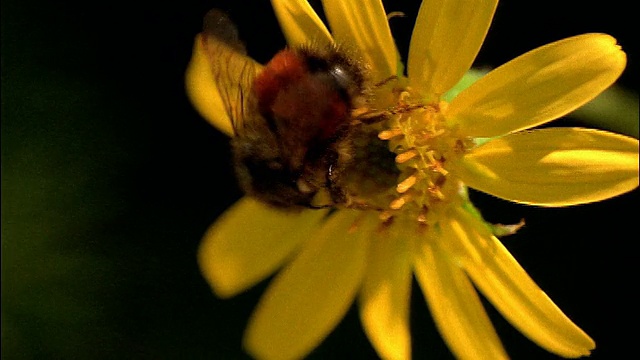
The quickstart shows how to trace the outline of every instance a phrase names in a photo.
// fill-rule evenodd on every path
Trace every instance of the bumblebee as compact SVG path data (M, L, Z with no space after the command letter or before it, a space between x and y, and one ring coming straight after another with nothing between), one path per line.
M235 135L231 140L235 168L240 186L245 193L279 208L315 208L341 206L356 207L357 197L347 184L348 173L357 162L358 153L357 144L364 138L370 137L352 114L366 96L366 72L360 63L348 56L335 45L319 48L308 46L281 50L264 66L247 56L235 26L225 13L215 9L206 14L202 39L204 48L208 56L214 80L228 115L232 122ZM389 153L383 145L384 153Z

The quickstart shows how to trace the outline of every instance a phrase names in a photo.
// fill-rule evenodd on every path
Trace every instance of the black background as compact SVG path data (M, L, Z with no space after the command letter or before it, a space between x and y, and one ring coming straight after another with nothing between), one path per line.
M248 317L267 282L229 300L216 299L200 276L195 261L196 248L205 229L220 213L241 196L231 171L227 138L201 119L184 96L183 74L189 59L194 35L200 30L202 17L212 6L224 9L234 18L251 55L263 63L285 44L268 1L96 2L3 0L2 6L2 359L246 359L239 343ZM474 194L479 207L490 222L514 223L525 217L527 226L504 242L525 269L562 309L598 343L593 359L616 359L635 350L637 314L636 231L637 192L595 204L562 209L543 209L517 205ZM632 3L616 0L591 5L578 1L501 2L496 17L476 64L495 66L540 45L584 32L606 32L616 37L628 54L629 64L619 84L638 91L638 57ZM310 358L376 358L359 324L354 307L340 325ZM414 286L411 319L415 358L451 358L448 350L436 332L419 289ZM516 359L556 359L522 336L486 305L509 354ZM387 11L403 11L409 16L391 20L400 50L405 53L419 1L385 1Z

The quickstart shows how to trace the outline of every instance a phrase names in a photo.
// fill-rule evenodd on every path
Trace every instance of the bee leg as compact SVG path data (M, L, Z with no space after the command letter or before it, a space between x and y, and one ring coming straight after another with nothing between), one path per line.
M429 106L422 104L414 104L408 105L401 105L384 110L378 110L360 109L360 111L354 111L353 115L354 119L353 124L364 124L368 125L383 121L387 119L392 116L402 114L418 109L425 109Z
M328 171L326 177L326 187L332 200L334 204L344 204L347 200L347 195L343 189L338 185L339 181L340 173L338 169L338 153L332 153L329 160L329 164Z
M361 113L357 114L358 113L354 114L353 119L353 125L360 124L368 124L366 125L377 123L386 120L390 114L385 110L371 110L363 109Z
M383 86L387 84L392 81L396 81L398 80L398 76L396 75L391 75L393 76L389 76L389 77L382 80L377 83L373 84L374 89L375 88L378 88Z

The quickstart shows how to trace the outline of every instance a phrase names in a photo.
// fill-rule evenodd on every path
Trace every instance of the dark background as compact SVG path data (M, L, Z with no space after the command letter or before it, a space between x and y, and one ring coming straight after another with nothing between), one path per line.
M285 44L268 2L201 1L165 2L104 2L9 0L2 2L2 359L246 359L239 343L248 317L267 282L229 300L216 299L200 276L194 256L203 232L225 208L241 196L231 171L227 138L208 125L192 108L184 95L183 74L191 54L193 36L200 30L202 17L212 6L227 10L237 23L251 55L264 62ZM638 190L629 194L596 204L563 209L542 209L517 205L474 194L479 207L490 222L514 223L525 217L528 225L518 234L503 241L534 279L564 311L598 343L593 359L611 359L636 350L637 321L636 218ZM638 91L638 57L632 3L618 0L590 5L579 1L539 1L517 6L514 1L502 2L476 65L496 66L535 47L569 36L587 32L606 32L616 37L629 55L629 64L619 83ZM312 358L375 358L353 308L329 338L312 354ZM450 358L448 350L436 332L419 289L414 286L411 319L415 358ZM488 305L488 310L509 354L516 359L556 358L520 335ZM419 1L385 1L387 11L404 11L409 16L391 21L401 52L406 49Z

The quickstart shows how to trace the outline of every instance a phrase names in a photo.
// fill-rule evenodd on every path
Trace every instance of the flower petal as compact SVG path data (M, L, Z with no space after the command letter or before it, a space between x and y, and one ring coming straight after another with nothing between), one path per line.
M339 322L352 304L366 268L367 247L374 223L377 217L360 217L363 212L350 210L339 210L328 219L324 226L310 238L301 252L274 280L259 303L249 323L245 337L245 344L249 352L258 359L292 359L302 357L318 345Z
M192 104L199 113L204 118L220 131L230 136L234 134L231 120L228 115L218 91L212 74L208 56L204 48L201 35L197 35L194 42L192 57L185 73L185 78L186 92Z
M593 340L570 320L534 282L497 238L491 234L480 220L458 209L458 220L453 220L443 227L444 240L461 242L464 253L461 257L463 266L474 283L487 298L514 327L540 346L563 357L576 357L588 355L595 346Z
M412 277L412 261L410 253L410 242L406 235L399 226L391 226L384 231L375 233L371 240L371 248L366 273L360 295L360 314L364 328L375 349L382 359L411 359L411 339L409 325L409 306Z
M459 124L461 129L466 135L474 137L492 137L536 126L560 117L588 102L616 81L626 66L626 55L620 48L613 37L603 34L584 34L559 41L540 47L521 56L492 71L457 96L450 104L447 116L452 125Z
M497 0L487 1L483 0L471 1L467 0L447 1L425 0L421 5L411 39L408 58L408 75L412 86L423 94L440 96L454 86L471 66L482 44L490 26L497 4Z
M552 207L567 206L598 201L613 197L638 187L639 158L638 153L638 140L621 135L593 129L571 128L549 128L513 134L494 139L472 150L458 162L452 163L451 170L468 186L504 199L520 203Z
M295 214L276 210L246 196L231 207L208 229L199 248L198 257L199 264L205 278L218 296L230 297L254 285L274 272L295 249L319 227L327 211L307 210Z
M321 46L329 45L333 43L330 33L326 27L306 0L271 0L274 11L282 29L289 46L296 46L307 45L311 43Z
M456 357L460 359L506 359L507 356L493 327L472 284L462 269L458 267L451 255L444 251L440 242L445 241L438 238L420 242L415 258L415 270L418 282L422 289L435 322L446 343Z
M356 47L360 51L359 55L363 57L364 61L372 67L374 81L382 80L396 74L398 67L398 53L388 23L384 8L380 0L324 0L323 5L332 33L337 43Z

